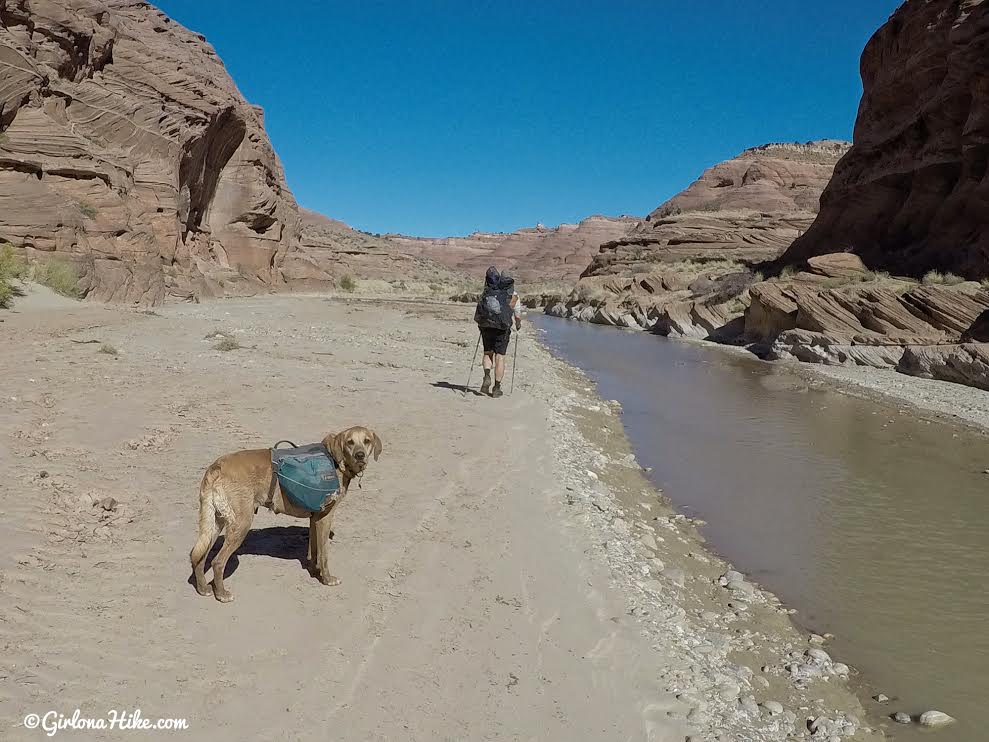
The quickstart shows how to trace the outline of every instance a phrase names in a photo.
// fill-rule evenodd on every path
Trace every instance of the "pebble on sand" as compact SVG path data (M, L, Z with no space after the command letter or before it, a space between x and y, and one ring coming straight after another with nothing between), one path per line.
M941 727L952 723L956 720L946 713L936 710L930 710L922 713L918 720L921 725L929 727Z
M760 705L765 710L773 716L781 714L784 712L784 708L782 704L776 701L767 701Z

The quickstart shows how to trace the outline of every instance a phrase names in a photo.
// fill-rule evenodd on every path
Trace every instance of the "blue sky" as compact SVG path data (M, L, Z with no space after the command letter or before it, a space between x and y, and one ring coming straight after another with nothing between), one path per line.
M768 142L850 137L861 91L858 64L864 43L900 3L889 0L831 0L827 3L786 0L629 1L495 0L350 1L324 0L157 0L156 4L179 22L208 36L248 101L265 107L268 132L284 164L289 183L300 203L368 231L438 236L572 222L593 213L644 215L691 182L703 169L750 146Z

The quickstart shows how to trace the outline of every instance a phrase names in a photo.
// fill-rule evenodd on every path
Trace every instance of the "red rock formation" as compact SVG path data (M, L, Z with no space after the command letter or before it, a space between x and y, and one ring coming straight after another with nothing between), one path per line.
M509 233L475 233L465 237L433 238L416 238L399 235L387 235L388 239L410 254L429 258L448 267L477 276L483 276L485 269L493 264L503 269L509 269L522 281L574 281L602 244L625 236L640 220L632 217L617 217L591 216L576 224L564 224L554 228L548 228L542 225Z
M584 272L584 277L643 271L642 264L696 258L729 258L756 261L774 259L814 221L820 195L831 176L834 166L850 146L844 142L823 141L804 144L769 144L747 150L738 156L708 169L689 187L657 208L626 237L604 245Z
M95 298L155 304L169 293L187 296L250 291L282 281L277 263L298 245L299 217L279 162L264 131L262 112L245 102L211 46L146 3L133 0L0 0L0 167L0 238L30 254L57 252L76 261L85 272L84 287Z
M844 250L856 252L870 268L919 277L932 268L978 279L989 275L989 3L982 0L907 0L867 44L860 63L864 90L856 123L853 147L836 168L834 177L822 196L820 214L810 230L787 250L781 261L792 265L812 256Z

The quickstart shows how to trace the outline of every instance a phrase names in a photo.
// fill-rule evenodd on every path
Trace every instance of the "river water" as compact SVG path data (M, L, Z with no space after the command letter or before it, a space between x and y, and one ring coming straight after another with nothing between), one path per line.
M989 670L989 485L989 438L980 433L919 419L908 411L809 385L788 369L713 348L543 316L533 318L546 345L559 357L583 369L596 383L602 396L622 402L624 424L641 465L652 468L650 476L681 511L708 521L703 530L712 548L798 611L796 621L808 629L837 635L827 648L836 658L860 670L867 695L882 691L895 700L884 706L864 700L877 716L901 709L915 715L934 707L958 718L958 723L933 735L944 742L988 740ZM932 737L913 728L892 724L889 732L898 740Z

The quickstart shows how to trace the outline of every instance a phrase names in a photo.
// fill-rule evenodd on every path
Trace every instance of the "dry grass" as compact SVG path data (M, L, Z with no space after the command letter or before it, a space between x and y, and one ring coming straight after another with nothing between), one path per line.
M240 349L243 347L233 338L229 337L225 337L212 347L216 350L226 352Z
M81 294L79 287L80 278L75 266L68 262L57 258L51 258L32 264L30 271L30 279L40 284L47 286L57 293L70 298L79 298Z
M15 282L24 278L28 271L26 264L15 254L11 245L0 246L0 308L9 308L12 304L14 298L22 293Z
M109 355L115 357L119 355L119 351L113 346L108 344L102 344L97 352L103 354Z
M357 287L357 282L351 275L345 275L340 279L339 286L342 290L350 292L354 291Z
M956 285L965 282L965 279L952 273L944 273L932 270L925 274L922 280L923 285L948 285L946 286Z

